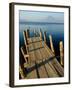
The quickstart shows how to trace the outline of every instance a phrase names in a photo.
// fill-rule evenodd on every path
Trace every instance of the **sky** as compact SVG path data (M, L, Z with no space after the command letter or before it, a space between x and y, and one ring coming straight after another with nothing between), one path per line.
M45 23L43 22L48 23L54 23L52 22L59 23L64 23L64 13L62 12L55 12L41 11L28 11L20 10L19 13L19 18L20 22L41 22Z

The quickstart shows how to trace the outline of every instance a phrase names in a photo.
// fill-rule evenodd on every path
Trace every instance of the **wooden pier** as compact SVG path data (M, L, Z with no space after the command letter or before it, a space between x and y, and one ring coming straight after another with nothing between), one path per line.
M46 38L44 35L44 42L42 39L42 35L40 31L40 36L34 37L36 36L32 37L29 37L29 33L28 31L24 31L23 35L24 33L24 36L26 49L26 53L25 53L23 45L21 48L21 51L25 61L24 65L23 63L24 68L26 68L26 72L25 69L23 73L23 67L22 69L20 65L20 74L22 79L26 78L26 79L41 78L48 78L52 77L50 78L57 77L63 77L64 75L64 69L58 61L55 56L54 52L47 46L46 42ZM51 42L51 45L53 48L52 44Z

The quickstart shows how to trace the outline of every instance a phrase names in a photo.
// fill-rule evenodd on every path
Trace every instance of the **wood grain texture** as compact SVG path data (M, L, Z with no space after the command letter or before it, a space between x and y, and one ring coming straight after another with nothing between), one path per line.
M64 76L64 70L62 66L60 64L55 57L55 55L54 54L46 44L44 41L42 41L40 37L34 37L30 38L27 38L28 45L27 46L29 57L28 61L29 59L28 63L29 62L30 65L29 66L30 70L31 68L35 68L27 74L27 78L46 78L57 77Z

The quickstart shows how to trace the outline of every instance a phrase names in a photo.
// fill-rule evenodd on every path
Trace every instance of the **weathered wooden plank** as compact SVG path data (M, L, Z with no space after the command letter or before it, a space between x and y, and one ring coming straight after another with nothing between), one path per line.
M42 60L42 56L40 51L40 48L43 48L41 47L40 42L38 42L34 44L34 48L38 50L35 50L35 54L37 59L36 60ZM38 39L38 38L37 39ZM38 49L37 48L38 48Z
M28 64L30 64L26 67L29 68L35 65L35 55L33 50L32 52L28 52L29 54ZM26 78L28 79L37 78L37 73L35 68L33 71L32 69L32 71L28 73ZM31 43L28 48L29 49L33 49L33 45ZM32 40L31 39L31 41L32 41ZM31 46L30 47L30 45L31 45ZM33 60L34 60L34 61L33 62Z
M49 77L58 77L59 76L56 72L55 68L54 68L52 64L51 66L49 61L48 60L47 62L45 58L43 61L46 68L46 70L48 74ZM43 59L45 57L49 58L47 57L50 55L47 56L47 54L46 56L47 52L44 52L47 50L43 49L43 53L41 50L42 54ZM44 62L46 61L46 63Z
M34 49L35 49L39 48L38 43L38 42L34 43L33 42Z
M41 54L39 50L35 50L34 53L35 51L36 61L41 60L42 60L42 58Z
M43 40L39 37L33 37L31 38L27 38L28 44L35 42L37 42Z
M55 57L52 61L51 59L52 66L53 65L59 74L59 75L64 76L64 69L63 68L57 60ZM54 55L48 47L46 45L46 49L49 54L51 57L54 56Z
M32 38L27 38L28 44L31 43L32 43Z
M39 64L40 64L42 60L41 52L39 50L41 49L36 50L34 51L35 53L36 61L38 70L39 76L40 78L44 78L48 77L48 76L45 69L44 65L39 66ZM33 44L35 49L40 47L40 42L36 42L38 43ZM37 37L36 39L38 39ZM41 60L41 61L40 61L40 60Z
M41 62L38 60L42 60L41 53L40 54L39 50L35 50L34 53L29 52L32 54L29 56L32 56L31 60L34 58L37 63L38 64ZM48 77L46 72L44 66L41 66L37 69L39 74L40 78L43 78ZM36 48L36 44L35 46L32 46ZM32 50L32 52L33 52L33 51ZM33 56L34 54L34 57ZM31 77L30 76L30 78L31 78ZM32 76L32 78L33 78L33 77Z
M37 42L41 40L40 37L34 37L33 39L32 37L32 42Z
M42 61L37 61L37 66L40 79L41 78L48 78L48 75L45 69L44 65L39 66L39 65L41 62Z
M45 58L45 62L47 59L48 61L48 64L45 64L46 68L49 64L50 66L51 68L55 74L53 75L58 76L57 74L58 74L54 67L50 61L48 59L52 56L49 55L49 52L48 54L45 48L44 49L42 55L43 56L45 54L47 58L46 60ZM44 53L44 54L43 55L43 53Z
M28 49L29 51L43 47L42 46L42 41L39 41L40 37L36 37L34 38L30 38L30 42L31 42L30 44L28 40L29 45L28 43ZM35 40L35 38L36 38L36 39ZM39 38L39 39L38 40L38 38ZM38 42L35 42L36 41Z
M30 67L34 65L36 58L35 59L35 54L33 50L34 48L32 43L28 45L29 57L29 61L28 59ZM32 39L29 40L32 42Z
M54 56L56 56L54 54L46 44L47 43L42 42L44 43L44 46L46 50L49 54L49 55Z
M53 71L59 76L56 70L50 61L49 64Z
M29 52L29 57L30 61L35 61L36 59L34 51L30 51L32 52Z
M46 63L45 66L49 77L59 77L59 76L56 72L56 71L53 66L51 67L49 63ZM52 69L52 67L53 67L53 68Z
M34 49L33 44L32 43L28 45L28 52L31 51L35 50Z
M36 43L32 43L34 50L34 52L36 60L41 60L42 59L41 54L39 51L40 50L36 48L40 48L40 46L39 42ZM36 39L38 39L37 37Z
M38 70L40 78L47 78L48 76L48 75L45 69L44 65L42 65L38 67ZM36 59L37 57L36 63L37 61L37 67L38 65L38 64L42 63L42 59L43 59L41 54L43 54L39 51L41 50L39 49L35 51ZM37 45L39 48L40 44L41 43L36 43L35 45L35 49Z
M48 58L48 55L44 53L46 53L44 48L41 48L40 51L42 55L43 60L44 59Z
M34 50L29 52L29 56L31 56L29 58L31 63L33 60L36 61L37 64L40 64L41 62L41 60L45 59L44 60L48 58L55 56L54 55L50 49L49 49L45 43L44 48L41 48L41 46L42 42L35 42L39 40L39 37L33 37L35 38L31 38L30 41L27 41L32 43L30 47L30 43L29 45L29 49L32 50L30 49ZM59 75L63 76L64 75L64 71L60 64L59 63L55 57L53 60L52 60L47 63L46 63L43 65L39 67L38 66L38 71L41 78L50 77L59 77ZM33 77L31 74L32 78L33 78ZM40 48L40 49L39 50L39 48ZM57 74L57 72L58 72L58 73Z
M64 76L64 69L63 68L55 58L52 62L53 65L59 74L59 75Z
M55 72L57 70L57 72L62 76L64 75L64 71L63 69L59 63L56 59L55 60L54 59L51 62L51 64ZM54 54L50 50L49 48L47 48L47 46L45 47L45 50L47 50L48 53L50 57L54 56ZM57 69L55 70L55 69ZM44 51L44 50L43 51ZM45 52L44 52L45 53Z
M33 70L27 74L27 79L32 79L37 78L37 73L35 68L34 70Z

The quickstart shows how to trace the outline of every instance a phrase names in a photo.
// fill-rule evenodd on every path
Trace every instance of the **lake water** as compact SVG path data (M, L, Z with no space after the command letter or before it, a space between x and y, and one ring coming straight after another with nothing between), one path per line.
M62 41L63 41L64 44L64 24L63 23L59 24L53 24L55 23L50 24L52 23L48 24L50 23L46 24L30 24L20 23L19 28L20 29L19 32L19 45L20 47L24 45L24 41L23 32L24 30L29 29L30 31L30 35L32 38L33 34L33 30L35 29L37 33L41 28L42 34L43 37L44 31L46 31L47 44L50 48L49 35L52 35L52 38L55 51L56 55L59 55L59 42Z

